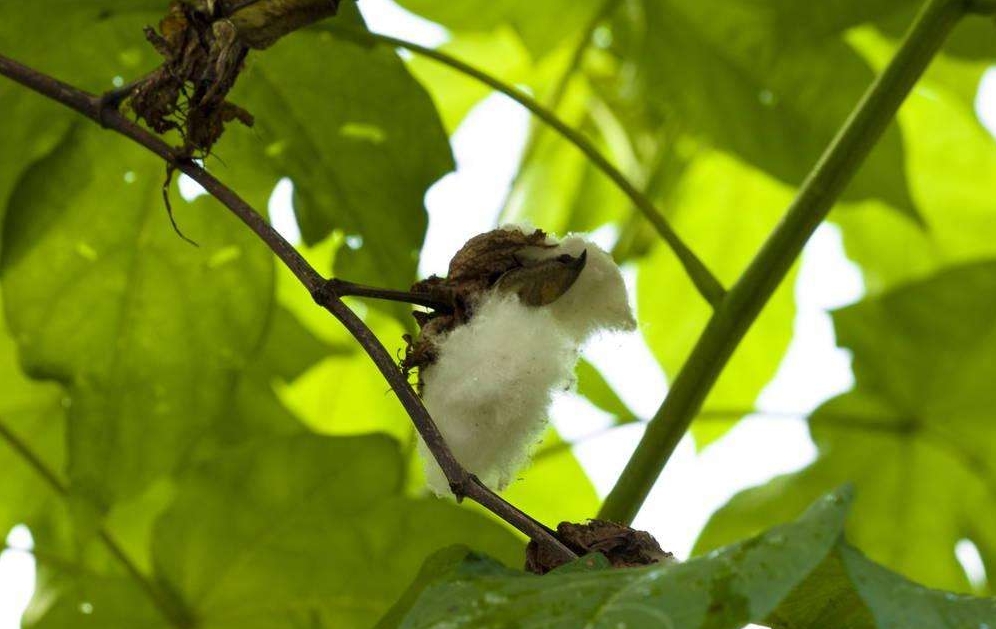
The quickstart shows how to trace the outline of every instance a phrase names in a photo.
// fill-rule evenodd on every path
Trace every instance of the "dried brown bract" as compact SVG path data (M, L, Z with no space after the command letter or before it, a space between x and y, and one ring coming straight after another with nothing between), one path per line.
M165 60L160 67L128 88L126 96L137 116L158 133L177 129L184 139L181 154L186 157L206 156L223 133L226 123L237 120L248 126L253 125L253 115L225 99L243 69L248 50L266 48L282 36L296 29L334 14L339 0L173 0L157 31L150 26L145 29L146 37Z
M451 260L448 271L448 280L452 282L484 282L488 285L493 284L504 272L522 265L516 255L525 247L550 247L546 243L546 233L538 229L528 234L517 229L496 229L476 236L467 241Z
M649 533L618 524L601 520L591 520L583 525L564 521L557 526L558 538L567 546L580 555L596 552L603 554L614 568L634 567L675 561L673 554L663 551L658 543ZM538 574L543 574L563 564L562 560L549 554L545 549L531 541L527 548L526 570Z
M569 289L585 266L586 252L577 256L563 255L548 259L538 260L528 253L554 248L557 244L549 244L546 233L538 229L528 233L515 229L497 229L470 238L451 260L446 278L434 276L412 285L411 292L429 294L452 305L452 309L413 313L421 331L417 340L406 336L407 346L402 366L406 373L415 368L423 368L433 364L437 355L433 342L456 327L464 324L472 317L477 297L484 292L493 290L518 295L523 304L540 307L553 302Z

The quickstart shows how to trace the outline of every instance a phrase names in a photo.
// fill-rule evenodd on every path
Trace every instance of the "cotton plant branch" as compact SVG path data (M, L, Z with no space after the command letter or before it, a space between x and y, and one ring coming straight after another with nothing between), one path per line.
M401 39L339 24L326 27L331 31L366 44L380 44L408 50L448 66L502 93L517 102L576 147L625 194L651 224L674 253L702 297L715 309L723 299L725 290L720 282L674 230L648 197L644 194L583 134L569 126L552 111L524 92L444 52Z
M338 297L353 296L399 302L422 306L444 311L451 311L455 308L451 300L444 295L426 292L404 291L378 288L363 285L339 279L334 278L329 281Z
M685 364L675 379L666 398L650 422L638 446L602 506L599 518L627 523L632 521L736 348L798 256L809 238L826 216L848 183L888 126L908 94L960 19L970 12L993 13L994 0L928 0L909 29L889 65L869 88L805 181L783 219L713 314Z
M480 504L536 542L567 561L577 556L559 541L552 531L503 499L466 471L455 458L423 404L392 357L369 328L340 298L345 295L357 294L355 285L339 280L326 280L257 212L234 191L190 159L183 157L161 139L113 109L109 109L101 98L0 55L0 73L17 82L80 113L105 127L133 140L161 158L170 166L192 178L248 226L293 273L318 304L330 312L354 337L375 364L396 395L437 462L458 499L468 498Z

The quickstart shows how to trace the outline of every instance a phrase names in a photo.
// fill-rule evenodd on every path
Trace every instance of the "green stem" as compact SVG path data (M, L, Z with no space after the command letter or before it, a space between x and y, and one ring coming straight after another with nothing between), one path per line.
M598 518L627 523L632 521L728 360L813 233L892 120L907 95L925 70L951 30L969 8L963 0L928 0L914 22L889 65L870 87L806 180L781 222L712 316L684 366L674 381L666 399L650 422L637 448L602 507Z
M565 123L553 112L522 91L470 65L443 52L390 36L333 24L328 30L365 42L383 44L405 49L437 61L471 77L506 95L520 104L574 145L626 195L650 222L676 255L697 289L711 306L717 307L726 292L718 280L703 263L681 239L649 199L582 134Z
M132 577L169 622L179 628L191 627L193 624L186 612L169 603L166 597L140 569L108 531L102 528L98 530L97 535L105 547L123 567L128 574ZM0 436L60 497L67 498L69 489L52 468L48 466L40 456L10 428L0 420Z
M14 432L2 421L0 421L0 435L13 451L19 455L55 492L64 498L68 493L68 489L55 472Z

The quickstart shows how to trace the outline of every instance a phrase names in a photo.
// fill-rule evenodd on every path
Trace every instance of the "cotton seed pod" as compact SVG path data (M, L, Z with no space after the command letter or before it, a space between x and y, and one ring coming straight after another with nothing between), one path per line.
M472 238L450 265L451 277L430 279L423 286L443 287L458 296L459 312L420 316L422 334L412 345L425 360L418 364L422 399L458 461L491 488L501 490L516 477L546 427L548 410L554 391L570 388L581 344L598 330L632 329L635 325L620 272L608 254L578 235L560 241L537 231L510 226ZM423 442L419 443L429 486L439 495L450 494L448 483Z

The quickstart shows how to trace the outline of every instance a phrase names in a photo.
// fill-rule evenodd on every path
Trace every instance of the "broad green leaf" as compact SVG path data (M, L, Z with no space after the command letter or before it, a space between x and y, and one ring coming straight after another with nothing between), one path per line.
M790 190L759 172L719 153L709 153L692 163L673 196L669 215L676 230L727 287L733 284L778 221L791 198ZM659 244L649 256L638 262L637 313L641 328L649 346L669 377L673 378L684 363L695 341L704 328L712 311L696 291L671 251ZM759 393L775 373L791 338L794 308L792 287L795 275L793 271L777 291L735 353L706 401L706 407L722 409L752 409ZM707 445L729 429L731 422L709 422L692 426L699 446Z
M982 65L957 66L943 59L912 93L900 111L899 120L904 132L912 192L926 225L925 229L916 228L877 204L864 205L859 211L835 214L834 220L841 225L847 254L861 266L869 292L876 293L910 280L925 277L943 267L996 255L996 197L991 192L991 183L996 177L996 141L979 123L971 101L966 101L961 84L972 82L954 73L981 74ZM888 42L864 33L857 41L864 52L878 64L884 63L891 48Z
M40 0L33 3L0 3L0 50L21 62L62 79L72 81L92 93L112 89L114 77L134 78L154 67L161 59L141 34L142 27L156 22L165 9L161 0L107 0L103 2L68 3ZM63 140L78 115L54 102L32 94L28 89L4 78L0 82L0 108L9 122L0 127L0 202L1 211L21 174L32 163L48 154Z
M300 376L310 367L328 355L343 353L354 349L329 344L313 335L296 316L284 307L273 308L268 324L265 338L249 368L262 378L278 378L284 381L292 381Z
M233 395L230 412L219 418L212 430L197 445L195 456L198 461L207 461L226 454L229 449L249 442L263 445L275 438L280 439L308 432L305 423L282 402L279 396L279 389L294 381L326 356L347 351L314 336L290 311L281 306L272 311L263 341L243 372ZM151 535L151 521L141 528L146 553L151 544L145 539ZM120 536L123 532L111 513L107 524ZM158 516L162 510L145 509Z
M461 565L473 553L468 547L460 545L454 545L435 552L426 559L415 578L408 586L404 593L378 622L375 629L389 629L399 626L410 608L414 605L425 588L454 570L459 569ZM486 570L493 570L500 571L505 568L498 562L482 557L482 564Z
M530 78L532 68L528 54L519 38L509 28L500 28L490 33L459 33L437 49L511 84L518 84ZM447 131L452 134L475 105L493 91L481 82L435 60L420 56L414 56L406 63L411 72L430 92Z
M53 21L53 11L42 2L24 3L5 3L0 6L0 49L7 55L64 79L72 79L91 91L110 89L114 77L136 72L142 67L151 67L157 54L149 46L128 46L118 35L126 29L137 33L146 22L141 9L161 11L161 4L151 0L135 0L109 3L103 8L93 3L80 3L76 6L60 5L60 19ZM10 123L0 125L0 207L0 217L5 213L10 196L26 170L64 144L77 116L61 105L35 95L22 86L4 78L0 80L0 109ZM65 44L86 33L87 43L76 46ZM80 57L85 54L90 63L80 64ZM113 9L118 7L127 7L126 15Z
M782 28L786 39L802 41L812 37L827 37L839 34L850 28L871 22L898 37L904 33L925 3L918 0L837 0L831 3L800 3L793 0L749 0L741 3L745 12L773 21ZM984 27L991 26L990 20L977 16L966 16L951 35L946 45L946 52L971 56L996 56L996 41L992 41L991 30L987 34Z
M399 4L412 11L455 31L490 31L501 25L512 25L535 57L540 57L550 52L562 42L569 41L573 43L600 8L604 0L583 0L579 3L566 0L550 0L540 3L523 0L503 0L454 3L436 0L400 0Z
M28 521L57 494L28 457L36 457L61 480L64 457L64 410L62 404L64 397L60 386L49 383L38 383L27 378L21 371L17 363L15 345L4 324L0 321L0 468L3 472L3 480L0 484L0 538L5 538L12 525ZM24 446L30 447L30 455L22 450Z
M391 440L381 437L332 438L304 435L238 450L191 471L180 483L177 501L158 523L154 549L158 578L182 599L195 616L211 627L292 627L306 622L346 628L370 626L397 599L428 553L451 543L468 543L516 564L521 561L522 544L500 525L440 500L408 500L401 495L401 460Z
M5 210L9 196L24 170L37 160L42 158L63 142L71 124L57 104L38 98L24 98L25 88L4 79L0 84L0 109L9 120L18 120L17 124L0 124L0 145L6 148L0 152L0 217ZM6 147L15 147L21 150L11 150Z
M111 629L138 627L145 629L169 629L177 626L166 619L154 605L139 585L122 577L100 577L74 583L61 591L59 596L44 609L38 608L25 617L23 627L35 629L64 629L68 627Z
M850 578L875 619L875 626L882 629L898 629L915 626L926 629L964 626L973 628L984 629L996 621L996 599L961 596L925 588L896 575L870 561L858 551L850 547L842 545L838 552Z
M447 139L430 97L408 72L394 51L385 47L361 45L320 28L292 34L268 50L255 56L231 96L257 117L250 141L244 129L230 129L228 133L238 133L239 160L254 160L270 174L273 183L288 175L295 183L294 206L305 242L314 244L334 230L350 238L336 257L335 274L358 282L403 289L412 283L427 221L423 201L428 186L454 167ZM351 3L343 3L343 14L333 20L357 20ZM236 155L223 141L218 148L219 156ZM247 182L237 177L229 180L238 189Z
M158 23L166 8L161 0L106 0L82 3L68 3L57 0L39 0L31 3L4 3L0 8L0 44L8 55L14 56L21 62L62 79L80 84L84 89L96 93L114 88L115 78L134 79L158 65L162 59L141 33L144 26ZM27 121L33 116L51 117L64 130L66 120L73 120L77 115L61 106L51 103L32 112L19 110ZM26 94L26 88L19 87L9 89L10 94ZM5 78L3 91L7 92L10 85ZM25 138L37 138L33 134Z
M328 344L315 339L285 310L281 308L274 311L267 328L266 338L242 374L230 409L197 445L194 459L205 460L225 456L229 449L249 441L266 445L270 440L304 432L305 428L277 399L272 388L276 382L293 379L329 350ZM108 553L102 541L70 518L65 508L54 497L46 503L49 508L45 514L24 514L28 501L15 504L21 517L31 528L39 554L40 584L28 617L35 617L47 609L55 592L64 593L55 601L66 610L51 613L81 614L81 622L93 621L102 627L107 612L115 613L118 608L103 601L98 605L94 598L101 598L105 589L128 588L123 579L128 576L120 562ZM132 499L118 502L103 520L102 526L141 571L148 573L152 570L151 546L153 524L175 499L177 489L171 480L161 479L140 495ZM141 591L139 597L123 599L120 612L124 618L139 615L145 594ZM44 442L34 438L29 445L33 448L41 447ZM93 608L90 613L80 612L83 602ZM61 459L49 464L54 469L61 469ZM94 619L88 617L96 611L100 614ZM54 622L46 615L46 622Z
M367 354L357 345L351 345L345 350L326 357L291 384L278 387L279 398L307 425L316 432L334 435L350 435L383 432L391 435L403 442L409 439L412 433L412 425L395 395ZM366 322L389 351L403 352L405 330L395 321L373 311L365 312Z
M961 20L945 43L943 50L946 55L991 62L996 60L996 40L993 36L993 26L992 19L981 15L968 15ZM900 37L922 3L911 3L904 0L876 0L876 4L884 5L877 16L876 25L886 33L895 38Z
M337 271L356 281L399 287L411 284L426 222L422 198L430 184L452 168L452 159L446 137L430 99L394 52L382 47L367 48L332 36L320 26L287 36L267 51L253 52L231 98L257 118L253 130L231 124L207 166L218 169L222 179L244 194L249 189L271 189L280 177L289 176L295 181L298 218L306 241L316 242L334 229L362 246L345 252L337 261ZM68 4L54 0L0 6L0 47L9 55L96 93L112 88L114 81L134 80L158 65L162 59L145 39L141 28L159 22L168 4L158 0L113 0ZM22 114L17 130L3 130L0 140L10 140L11 154L33 158L45 153L75 114L47 103L5 82L0 88L0 105ZM345 2L335 20L363 27L354 5ZM0 200L6 196L6 172L0 176Z
M569 447L564 444L556 430L550 426L544 435L530 464L520 472L517 479L502 494L504 498L534 518L552 528L562 521L584 521L597 512L601 502L589 477Z
M866 558L862 553L842 541L824 563L780 605L768 622L776 629L821 629L825 627L836 627L850 629L945 629L956 627L970 629L988 629L996 620L996 599L975 598L926 588L889 571Z
M67 387L69 398L68 471L73 489L102 507L137 492L158 475L171 471L205 427L223 412L236 377L259 342L271 303L272 265L270 254L242 224L206 197L192 204L173 198L176 220L201 246L193 248L171 230L160 192L164 173L160 160L124 140L108 138L98 127L83 123L48 157L34 164L23 176L10 200L4 226L2 268L7 320L20 347L23 366L32 377L58 380Z
M989 463L996 458L996 390L991 386L996 377L996 263L988 262L956 268L843 310L834 315L840 343L854 352L855 390L826 403L810 419L810 428L820 454L815 463L802 471L775 479L770 484L742 492L712 517L697 545L698 553L761 529L801 509L812 497L841 482L854 482L858 496L848 530L850 539L874 560L928 586L966 592L969 583L953 551L961 538L974 541L987 565L996 565L996 530L981 523L996 520L996 469Z
M49 546L38 548L42 581L25 624L44 627L89 626L107 628L178 626L164 617L195 619L198 626L219 629L234 627L287 628L304 626L369 627L390 607L430 553L451 543L469 544L513 564L521 564L523 544L501 524L438 499L412 500L401 495L401 460L391 440L381 437L332 438L303 434L234 448L189 469L170 496L173 502L158 520L152 539L145 539L153 555L152 586L157 592L153 599L97 541L79 552L40 522L37 535ZM79 624L66 623L77 614Z
M685 129L790 184L800 184L874 78L869 66L837 36L821 32L827 8L800 10L797 2L763 3L759 6L735 6L716 0L672 0L668 2L643 2L638 24L630 26L635 32L620 36L620 53L638 68L640 92L662 116L676 116ZM874 150L844 196L852 199L877 198L914 217L917 212L908 194L900 135L892 126Z
M231 412L219 417L213 429L197 446L197 458L212 457L214 449L228 447L253 439L267 439L277 435L284 436L305 432L306 426L279 398L280 388L295 380L329 354L345 351L316 338L285 307L276 307L271 313L264 339L242 373L233 395Z
M755 538L729 547L709 556L680 564L616 570L567 570L540 577L509 571L472 557L442 579L426 587L400 626L406 629L437 626L446 621L451 628L513 625L523 627L665 627L731 629L765 618L791 590L825 559L840 536L849 501L845 492L832 494L819 501L798 521L775 528Z

